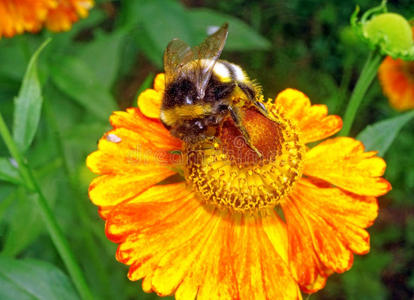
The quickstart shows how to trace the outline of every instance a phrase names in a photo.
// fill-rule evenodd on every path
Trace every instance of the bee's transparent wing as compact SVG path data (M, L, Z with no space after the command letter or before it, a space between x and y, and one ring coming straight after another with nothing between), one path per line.
M227 38L228 32L228 24L226 23L221 27L214 33L205 39L199 46L195 46L192 50L193 55L192 60L195 64L200 64L193 69L195 73L197 91L200 98L203 98L205 93L206 88L211 76L215 64L219 58L223 49Z
M173 39L168 45L164 54L164 64L165 78L166 86L174 80L182 71L184 65L185 65L193 59L193 53L191 47L186 43L178 39Z
M195 80L197 90L199 98L203 98L215 64L219 58L226 41L228 32L228 24L226 23L213 34L206 38L201 45L192 48L184 42L178 39L172 40L168 45L164 55L164 67L166 79L166 86L176 78L180 77L184 71L193 73L188 75ZM194 66L187 65L191 63Z

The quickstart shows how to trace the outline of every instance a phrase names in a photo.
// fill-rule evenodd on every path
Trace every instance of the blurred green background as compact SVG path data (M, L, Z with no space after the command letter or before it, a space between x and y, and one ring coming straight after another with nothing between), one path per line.
M98 139L110 128L108 118L112 111L136 105L137 94L151 85L154 75L162 70L162 54L168 42L176 36L194 46L205 38L207 26L230 23L229 36L222 58L240 65L263 86L266 97L273 98L281 90L288 87L296 88L307 94L314 103L327 103L330 113L343 115L350 94L369 50L355 37L349 26L349 18L358 3L363 11L380 3L372 0L333 1L325 0L255 1L239 0L227 1L195 0L191 1L155 0L97 1L89 17L76 23L70 32L56 34L45 31L35 35L28 34L0 40L0 109L9 127L13 127L14 99L18 93L30 57L47 37L52 37L52 41L40 55L38 63L39 78L43 88L43 105L38 129L26 156L83 270L89 285L97 299L156 299L157 295L142 293L140 283L127 281L127 267L117 262L114 257L116 246L108 241L104 234L104 222L98 217L97 210L88 200L87 189L92 176L85 166L86 155L96 149ZM393 184L393 191L379 199L381 210L375 225L370 228L372 249L369 255L355 258L354 267L344 274L331 276L325 289L314 295L310 299L414 299L414 123L412 119L401 131L385 155L388 166L385 177ZM7 263L2 257L48 261L48 265L32 261L33 269L47 270L67 292L67 300L77 297L66 274L66 270L49 237L34 201L36 196L25 190L4 144L0 142L0 297L16 288L10 282L36 285L36 278L17 274L12 281L5 280ZM398 115L388 104L376 79L365 98L353 127L351 135L355 136L369 124ZM389 1L389 10L401 13L408 18L414 17L414 5L412 0ZM14 299L27 299L16 289Z

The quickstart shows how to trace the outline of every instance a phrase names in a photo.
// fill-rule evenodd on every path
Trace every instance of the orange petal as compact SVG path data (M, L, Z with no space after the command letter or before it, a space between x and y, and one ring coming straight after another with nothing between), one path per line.
M121 243L117 252L117 258L122 262L131 266L128 277L132 280L137 280L144 277L151 279L151 289L162 295L172 294L182 282L186 279L188 272L195 271L201 266L208 268L209 264L216 263L216 258L210 256L210 246L215 245L218 230L222 220L213 213L208 213L197 200L174 200L176 197L171 197L174 201L162 203L149 203L127 204L122 207L118 207L113 210L107 226L108 237L114 241ZM200 273L196 272L193 282L186 283L186 288L181 291L188 295L196 293L205 275L204 271L200 278Z
M253 243L248 245L251 246L252 250L257 247L259 252L258 254L259 262L261 266L256 274L260 274L260 269L265 295L266 295L265 299L302 299L302 297L298 286L291 274L287 265L275 250L274 246L271 243L263 229L260 219L257 219L255 225L256 229L256 233L251 233ZM252 272L252 276L256 275ZM257 289L255 286L253 290ZM239 284L243 284L241 281Z
M309 231L308 226L304 217L296 206L290 202L282 206L286 220L289 244L288 250L288 254L291 270L294 277L298 282L301 288L313 286L321 276L325 278L325 269L323 265L320 261L314 250L312 238ZM309 291L309 287L305 289L309 292L316 292L317 288Z
M137 108L129 108L126 112L120 111L114 112L110 118L110 122L114 128L126 128L137 133L149 141L154 144L155 147L166 150L166 151L179 150L181 149L182 142L178 139L173 137L169 132L162 124L159 120L156 120L145 117Z
M342 121L340 117L335 115L327 115L328 113L326 105L312 105L308 97L301 92L293 89L286 89L277 95L275 102L278 110L288 119L295 120L302 132L303 142L308 143L320 140L330 136L338 132L342 127Z
M96 178L92 181L89 187L89 197L94 204L101 207L101 213L102 217L106 217L105 211L122 202L138 195L150 187L156 184L175 173L174 171L164 168L154 168L138 174L107 175L103 175Z
M110 131L99 141L98 150L89 155L87 159L87 166L96 174L104 175L93 180L89 189L89 195L93 203L100 206L100 213L104 218L114 205L136 196L143 191L176 173L172 169L172 165L179 161L179 156L170 153L170 149L180 149L181 143L171 137L161 124L146 118L136 109L130 109L126 112L115 112L110 119L115 129Z
M49 10L46 20L46 25L49 30L58 32L61 31L67 31L72 27L72 23L78 21L79 17L84 18L88 16L88 12L94 6L94 1L90 0L62 0L57 2L57 6Z
M391 188L389 182L380 177L384 173L386 165L385 161L381 158L376 156L376 152L364 152L364 147L362 143L351 138L344 137L340 137L324 141L307 152L304 164L304 174L321 179L325 180L339 187L356 194L370 196L379 196L388 192Z
M205 251L202 251L200 257L197 259L176 291L175 296L177 300L192 299L196 298L200 300L205 299L238 299L239 294L233 268L228 263L233 259L231 255L231 250L226 239L230 228L229 223L222 219L226 215L222 214L218 214L215 218L220 218L216 234L211 236L207 243L204 246Z
M369 252L369 235L364 229L372 224L377 216L378 208L376 198L359 196L345 192L337 188L328 187L322 188L305 179L301 179L297 184L294 190L290 195L289 200L283 207L288 225L289 247L289 258L293 263L293 270L298 276L299 281L307 291L323 287L324 279L318 277L325 277L330 274L329 270L336 272L344 272L351 267L353 259L352 253L363 254ZM307 276L301 276L300 269L306 260L306 256L311 257L313 265L305 268L313 271Z
M245 217L239 216L230 216L222 221L222 228L211 241L212 245L205 245L208 252L205 260L200 260L195 266L200 268L197 277L192 271L184 282L189 278L201 278L203 283L198 290L197 299L301 299L301 295L297 285L291 276L287 266L275 250L263 229L262 219L252 216ZM180 287L177 292L177 299L189 299L184 297L179 297ZM208 260L214 260L213 264ZM216 257L220 259L211 259Z
M179 183L156 185L150 187L141 193L134 197L128 199L127 201L130 203L155 202L167 202L171 201L171 195L175 195L175 197L179 199L187 197L189 192L184 181ZM112 210L113 206L101 206L99 210L100 215L105 219L106 219L108 215Z
M160 201L161 197L157 197L158 192L153 194L153 202L140 201L146 192L138 196L136 200L123 203L114 208L108 217L106 229L108 238L119 244L117 255L119 261L131 266L128 277L132 280L143 279L143 289L147 291L153 290L162 296L175 293L177 299L255 299L300 299L300 293L296 283L290 274L287 265L275 250L263 229L259 218L231 217L225 212L207 209L189 193L185 196L172 193L169 197L170 201Z
M320 290L324 288L326 284L327 278L327 277L322 276L319 274L316 278L316 279L312 284L305 286L301 286L301 290L305 293L310 294ZM325 273L329 274L329 272L325 271Z
M52 0L21 0L19 1L0 1L0 39L2 36L11 37L16 34L20 34L25 31L32 32L36 32L40 30L48 12L51 9L57 4Z
M87 157L87 165L91 171L97 174L109 174L116 175L127 174L136 175L147 170L155 168L161 168L170 169L173 164L179 160L179 156L168 151L154 147L154 145L138 133L122 128L118 128L107 133L100 140L98 146L99 150L92 153Z

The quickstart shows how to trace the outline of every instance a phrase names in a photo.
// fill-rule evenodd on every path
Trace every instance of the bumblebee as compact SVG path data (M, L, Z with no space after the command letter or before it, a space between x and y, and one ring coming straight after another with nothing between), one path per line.
M250 80L242 68L235 64L219 59L228 35L228 25L224 24L218 31L208 37L199 45L192 48L184 42L178 39L172 40L168 45L164 54L164 66L166 82L161 108L160 118L165 127L170 131L172 135L188 143L194 143L217 135L224 120L231 118L245 140L246 144L261 157L259 152L250 141L250 137L243 124L243 107L253 107L268 118L267 110L260 101L261 91L260 87Z

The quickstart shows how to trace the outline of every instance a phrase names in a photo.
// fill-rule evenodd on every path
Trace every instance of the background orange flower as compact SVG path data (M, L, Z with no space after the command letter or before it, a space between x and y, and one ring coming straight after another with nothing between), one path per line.
M381 85L384 93L387 97L391 106L398 110L406 110L414 108L414 61L405 61L401 59L394 59L388 55L379 67L378 74ZM413 35L414 38L414 27L412 27Z
M399 59L394 59L388 56L382 63L379 69L378 73L382 88L389 101L391 106L398 110L406 110L414 108L414 62L406 61Z
M11 37L16 34L20 34L25 31L32 32L38 31L42 27L42 23L45 19L49 9L50 9L56 5L55 0L0 0L0 39L2 36Z
M25 32L37 32L46 24L47 28L52 31L66 31L70 29L73 23L77 21L79 17L83 18L87 17L88 13L94 4L94 0L0 0L0 36L10 37Z
M69 31L73 23L77 21L79 17L84 18L88 16L88 12L94 4L94 0L58 0L58 5L54 8L49 10L47 15L46 22L46 26L49 30L54 31Z

